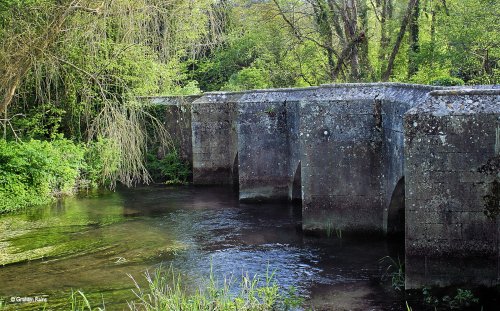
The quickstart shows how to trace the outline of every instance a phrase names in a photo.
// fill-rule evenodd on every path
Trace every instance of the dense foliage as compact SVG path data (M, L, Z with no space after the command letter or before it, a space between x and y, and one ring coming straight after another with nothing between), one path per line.
M162 125L135 96L142 95L194 94L204 91L306 86L335 82L397 81L438 85L495 84L500 81L499 0L196 0L0 0L0 121L3 128L3 152L18 152L36 143L18 144L9 141L52 140L60 136L74 141L75 146L100 146L102 158L101 169L90 172L94 183L114 186L117 181L129 186L151 180L150 168L157 174L168 174L184 182L185 173L178 160L170 157L177 154ZM165 159L148 156L157 144L165 147L156 154L170 155ZM14 187L23 178L21 173L17 178L10 187Z
M77 187L77 183L83 179L86 170L85 155L85 148L65 139L61 139L51 142L34 140L24 143L0 141L0 198L0 213L22 208L33 205L47 203L51 201L54 196L62 194L71 194Z
M430 84L440 84L447 79L446 84L497 84L500 79L500 41L499 2L489 0L273 0L269 1L226 1L228 20L223 44L192 60L189 76L198 82L202 90L235 90L255 88L317 85L322 83L343 82L395 81Z

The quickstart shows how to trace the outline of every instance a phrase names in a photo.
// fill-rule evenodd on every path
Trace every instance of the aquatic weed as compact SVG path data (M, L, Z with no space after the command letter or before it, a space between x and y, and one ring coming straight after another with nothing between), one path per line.
M391 284L393 288L399 291L403 291L405 288L405 277L404 262L402 262L398 256L397 260L389 256L385 256L378 261L381 263L387 262L389 263L384 273L381 278L383 281L389 278L391 279Z
M86 296L82 291L78 290L79 291L72 291L71 295L70 300L71 311L103 311L105 310L105 306L104 301L102 307L100 307L92 308L90 302Z

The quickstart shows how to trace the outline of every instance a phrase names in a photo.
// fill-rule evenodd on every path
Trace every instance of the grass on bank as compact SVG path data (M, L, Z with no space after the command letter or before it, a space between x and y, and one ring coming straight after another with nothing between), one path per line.
M244 311L249 310L261 311L274 310L278 311L295 310L301 306L304 299L297 295L293 287L284 292L277 283L274 277L274 273L267 273L263 279L257 275L253 276L243 275L240 283L235 283L233 279L225 279L222 283L217 280L211 271L209 278L201 281L196 289L186 284L180 274L176 273L171 267L166 271L160 268L152 272L145 272L147 284L146 288L142 287L131 277L135 285L133 292L135 298L128 303L128 308L132 311L162 311L171 310L208 311L224 311L237 310ZM79 291L72 293L70 300L71 311L100 311L106 309L104 303L98 307L93 307L83 292Z

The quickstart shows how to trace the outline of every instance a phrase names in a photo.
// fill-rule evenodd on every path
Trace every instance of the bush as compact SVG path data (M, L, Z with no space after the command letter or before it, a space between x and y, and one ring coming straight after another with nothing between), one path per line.
M19 142L0 140L0 214L21 209L32 206L49 203L57 197L64 195L70 195L81 189L97 188L98 186L113 187L117 179L116 174L120 168L121 152L112 141L105 139L100 139L85 146L66 139L57 138L52 141L31 140L27 142ZM147 155L148 170L155 181L164 181L171 184L180 184L187 183L191 171L189 165L182 160L174 149L160 158L152 154Z
M174 150L167 153L163 157L158 157L158 152L152 153L148 153L147 158L147 168L152 178L156 182L164 182L168 184L184 184L188 182L189 177L191 170L188 163L184 162L176 150Z
M461 86L465 84L463 80L459 78L448 76L441 76L431 81L430 84L436 86Z
M223 88L224 90L231 91L238 91L256 89L263 89L271 87L271 83L268 74L262 69L250 67L243 69L237 73L232 75L229 80Z
M76 188L84 162L84 156L85 148L65 139L57 139L51 142L35 140L27 142L8 142L0 139L0 198L0 213L21 209L29 206L48 203L56 196L73 193Z

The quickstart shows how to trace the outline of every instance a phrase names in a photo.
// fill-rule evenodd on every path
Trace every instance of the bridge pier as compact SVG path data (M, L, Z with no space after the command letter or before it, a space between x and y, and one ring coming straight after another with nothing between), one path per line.
M382 171L381 156L381 133L375 130L376 122L373 113L373 98L380 90L369 86L356 88L341 86L333 86L320 88L314 95L303 99L300 106L300 130L303 201L303 228L310 231L323 230L348 233L381 232L383 228L380 192Z
M303 97L305 92L311 92L310 89L287 89L281 90L262 91L247 93L238 101L238 128L239 180L239 198L243 201L274 201L279 200L284 201L293 199L293 181L300 158L298 142L298 100Z
M234 164L238 146L237 142L236 119L236 103L243 94L241 93L211 93L205 95L192 103L192 139L193 161L193 184L198 185L233 184L233 175L238 174L234 170Z
M406 288L417 288L423 286L463 284L494 286L500 283L500 144L500 89L495 90L462 90L434 91L427 102L409 111L405 117L405 170L407 182L406 189Z

